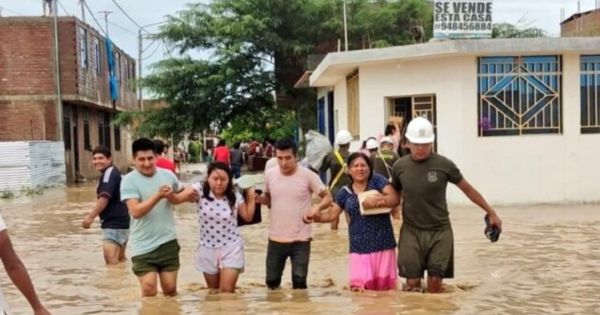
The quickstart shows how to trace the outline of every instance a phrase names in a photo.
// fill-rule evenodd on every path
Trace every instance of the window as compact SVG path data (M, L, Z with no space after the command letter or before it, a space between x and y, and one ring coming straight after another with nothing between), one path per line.
M98 112L99 122L98 127L99 139L99 143L100 145L104 145L110 149L111 148L111 144L110 121L110 114L106 112Z
M478 124L479 136L497 136L535 134L557 134L562 133L562 108L561 99L562 69L560 56L527 56L525 57L481 57L478 61Z
M591 55L587 56L581 56L580 74L581 104L581 134L596 133L600 133L600 102L599 98L600 90L600 55Z
M350 75L347 79L347 99L348 104L347 120L348 130L357 140L360 136L359 121L359 77L358 73Z
M71 150L72 145L71 142L71 108L67 106L66 105L63 109L63 138L65 150Z
M85 69L87 69L88 65L88 51L87 34L87 30L83 27L79 26L78 28L79 36L79 58L80 68Z
M99 40L96 36L94 39L94 64L97 75L101 75L101 60L100 47Z
M89 110L84 108L83 111L83 125L84 145L84 149L90 151L92 150L90 134L89 115Z

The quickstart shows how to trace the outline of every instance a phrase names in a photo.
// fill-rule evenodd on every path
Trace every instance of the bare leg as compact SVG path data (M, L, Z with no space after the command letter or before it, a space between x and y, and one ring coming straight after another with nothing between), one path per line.
M119 253L119 261L122 262L126 261L126 256L125 254L127 243L126 241L121 247Z
M225 293L232 293L235 291L235 287L238 279L239 274L239 270L237 269L233 269L225 268L221 270L220 277L220 292Z
M203 275L209 289L217 289L219 288L220 280L220 274L210 274L204 273Z
M155 272L150 272L140 277L138 277L138 281L139 281L142 293L142 297L145 297L156 296L157 292L157 273Z
M419 278L408 278L406 281L406 286L404 289L404 291L415 292L420 292L421 290L421 279Z
M114 265L119 263L120 261L119 257L121 250L121 246L118 245L109 241L104 241L103 244L103 252L105 261L107 265Z
M159 274L161 287L165 296L173 296L177 295L177 276L178 272L176 271L173 271L169 272L160 272Z
M441 293L443 290L442 284L443 280L441 277L435 276L428 276L427 280L428 286L428 292L431 293Z

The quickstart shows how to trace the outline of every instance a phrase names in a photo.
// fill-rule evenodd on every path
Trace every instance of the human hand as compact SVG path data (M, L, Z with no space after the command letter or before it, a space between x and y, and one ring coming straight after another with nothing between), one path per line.
M161 198L167 198L172 197L174 193L172 187L169 185L164 185L159 188L159 194Z
M496 211L492 211L488 213L490 225L492 226L496 226L499 230L500 231L502 231L502 222L501 220L495 212Z
M187 188L180 194L183 194L183 199L187 202L197 202L199 199L199 195L198 191L190 187L191 188ZM174 193L173 196L174 198Z
M85 216L83 221L82 222L82 227L85 229L89 229L94 220L94 217L93 217L88 214L88 215Z
M366 197L362 204L363 208L368 209L377 208L375 207L381 206L381 199L382 195L379 193L378 193Z
M306 224L310 224L312 223L320 217L321 213L319 208L317 207L313 207L308 213L303 216L303 222Z

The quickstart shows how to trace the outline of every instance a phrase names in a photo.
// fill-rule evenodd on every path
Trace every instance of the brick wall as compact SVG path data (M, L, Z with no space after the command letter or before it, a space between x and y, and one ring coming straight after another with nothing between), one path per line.
M52 52L53 38L51 30L51 19L35 18L25 23L18 19L0 18L0 64L0 95L43 95L54 94L54 72Z
M592 36L600 36L600 10L594 10L585 12L575 16L570 20L561 24L561 36L564 37Z
M56 139L56 132L55 101L0 101L0 131L0 141L40 140L52 140Z

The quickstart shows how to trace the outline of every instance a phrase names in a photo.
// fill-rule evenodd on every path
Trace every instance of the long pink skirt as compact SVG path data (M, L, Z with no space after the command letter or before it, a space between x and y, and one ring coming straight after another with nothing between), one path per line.
M350 287L371 290L392 290L396 288L397 274L397 261L395 249L380 251L367 254L350 253L349 266Z

